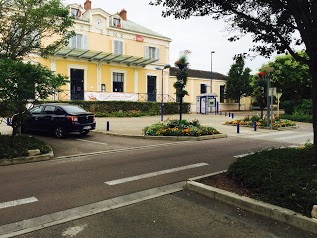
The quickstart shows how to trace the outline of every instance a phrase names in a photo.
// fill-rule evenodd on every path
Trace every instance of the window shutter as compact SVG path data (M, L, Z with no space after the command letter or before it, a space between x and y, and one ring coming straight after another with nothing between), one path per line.
M159 60L160 58L160 50L161 49L157 48L155 50L155 59Z
M145 52L144 57L148 59L149 57L150 59L149 52L149 46L145 46Z
M88 49L88 39L87 35L84 35L83 38L83 46L82 44L83 48L84 49Z
M76 46L76 36L73 36L69 41L69 45L68 46L72 48L75 48Z
M123 42L122 41L118 41L119 45L118 43L119 47L119 54L122 55L123 53Z

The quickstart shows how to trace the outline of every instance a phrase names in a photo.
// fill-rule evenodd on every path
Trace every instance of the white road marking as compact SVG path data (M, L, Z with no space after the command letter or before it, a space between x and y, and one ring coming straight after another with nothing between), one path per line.
M246 157L246 156L254 154L254 152L250 152L252 153L248 153L234 156L234 158L239 158Z
M64 237L74 237L76 236L81 232L87 227L87 224L86 224L82 226L71 227L65 230L62 234Z
M107 143L97 142L88 140L80 139L76 139L76 140L85 142L98 144L109 145Z
M306 133L304 134L299 134L292 136L282 137L274 138L274 140L287 140L300 138L305 137L313 137L313 133Z
M34 197L29 197L31 198L27 198L11 201L0 203L0 209L11 207L12 207L25 204L36 202L38 201L38 199Z
M179 167L165 170L149 173L141 175L134 176L120 179L116 180L109 181L105 182L106 184L111 185L115 185L133 181L151 177L157 176L170 173L176 172L189 169L205 166L210 165L206 163L198 163L196 164L195 164Z

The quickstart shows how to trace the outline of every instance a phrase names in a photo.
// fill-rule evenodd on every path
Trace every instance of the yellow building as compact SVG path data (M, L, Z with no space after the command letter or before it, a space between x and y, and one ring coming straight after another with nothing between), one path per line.
M92 8L92 1L86 0L83 6L76 3L67 5L70 14L76 18L73 29L76 35L70 39L68 46L63 47L56 51L54 55L47 59L34 56L37 61L58 73L68 76L70 82L61 88L51 99L56 100L117 100L140 101L166 102L177 101L173 85L176 80L175 73L176 68L161 70L169 61L169 47L171 39L136 23L128 19L127 11L123 8L119 13L111 14L100 8ZM190 69L187 89L189 96L184 97L184 102L190 103L192 112L201 112L202 103L196 101L210 91L210 72ZM226 81L226 76L218 73L213 73L212 92L216 99L215 103L219 110L238 110L238 103L232 103L224 99L224 89ZM242 98L241 103L241 110L247 110L249 101ZM212 107L207 107L209 111L213 111ZM51 41L55 39L45 39Z
M133 22L128 19L128 15L126 10L122 9L119 13L111 14L99 8L92 8L92 1L86 0L83 7L78 4L71 4L67 6L70 12L75 18L75 23L72 30L77 34L69 40L69 45L60 49L52 56L48 59L37 58L37 61L48 67L53 71L60 73L69 77L70 82L62 88L63 92L57 92L53 99L58 100L122 100L145 101L160 101L159 97L161 94L161 84L168 80L168 72L164 72L163 81L161 79L161 71L154 69L163 66L169 61L169 46L171 39ZM164 95L165 98L169 99L169 95Z
M239 109L239 103L225 98L225 88L227 76L216 72L212 72L208 71L189 69L188 72L188 79L186 89L189 95L184 97L184 102L190 103L192 112L202 113L206 113L205 107L208 113L214 112L215 110L222 111L233 111ZM240 101L240 110L250 110L251 97L243 97ZM173 85L176 80L176 76L177 68L173 67L170 70L170 75L169 88L173 88ZM210 98L214 98L209 102L213 102L213 105L208 105L208 101L204 101L206 97Z

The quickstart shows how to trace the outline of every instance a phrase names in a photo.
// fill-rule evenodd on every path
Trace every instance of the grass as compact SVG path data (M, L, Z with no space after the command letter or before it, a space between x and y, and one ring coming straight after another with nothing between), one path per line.
M230 167L228 171L227 176L243 187L252 191L252 197L259 200L296 211L309 217L313 206L317 204L317 163L314 158L313 145L307 145L303 148L289 148L268 150L260 152L240 158L234 163Z
M50 150L48 146L43 142L33 137L25 135L20 135L15 138L15 145L12 147L10 143L11 136L7 135L0 135L0 159L10 159L18 157L23 157L28 155L28 150L33 149L39 149L41 152L41 154L48 153Z

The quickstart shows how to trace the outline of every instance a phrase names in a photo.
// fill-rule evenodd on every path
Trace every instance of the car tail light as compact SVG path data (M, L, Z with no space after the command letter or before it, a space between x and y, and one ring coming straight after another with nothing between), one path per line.
M72 122L78 122L78 117L76 116L67 116L67 119Z

